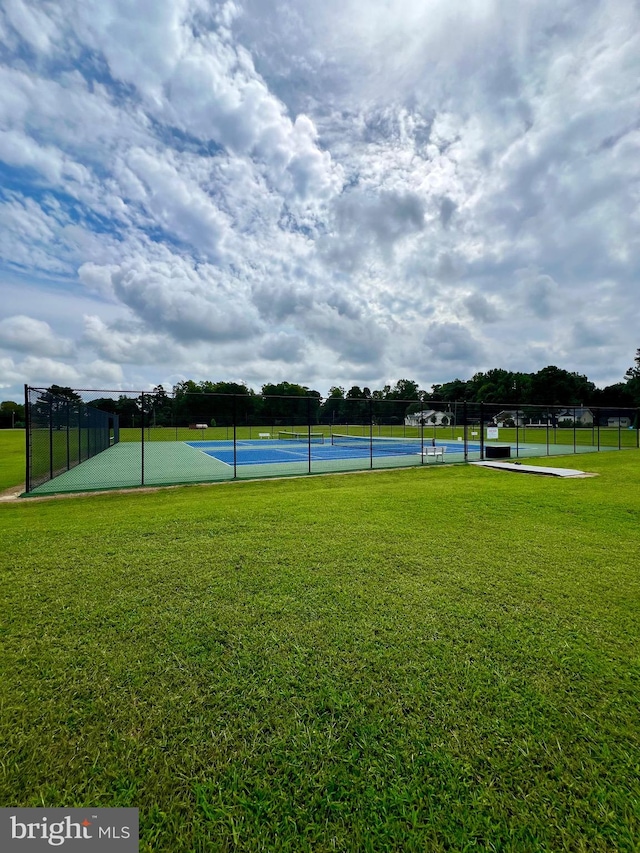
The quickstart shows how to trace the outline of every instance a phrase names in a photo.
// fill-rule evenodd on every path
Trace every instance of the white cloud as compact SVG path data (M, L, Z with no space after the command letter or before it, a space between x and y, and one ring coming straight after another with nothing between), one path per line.
M176 256L170 261L154 262L138 259L120 267L112 267L106 272L113 292L120 301L131 309L137 317L150 327L167 332L183 343L202 340L216 342L250 336L258 327L257 313L250 308L241 285L235 290L230 282L217 280L216 269L206 266L196 267ZM94 280L97 276L94 266L88 270Z
M30 385L37 387L47 387L52 384L57 384L63 386L79 387L82 377L81 372L67 363L50 358L29 356L20 363L19 367L21 374L27 378Z
M127 156L127 164L132 173L146 188L144 204L150 216L170 234L190 243L207 256L217 256L223 234L226 228L226 218L205 191L187 176L181 174L177 168L156 152L132 149Z
M73 345L71 341L57 337L47 322L22 315L18 315L0 319L0 347L43 356L56 356L69 357L73 355Z
M55 32L55 25L47 14L32 5L28 5L21 0L5 0L4 7L4 18L11 28L35 50L44 54L50 53L51 45L51 39Z
M142 323L120 322L107 325L98 316L86 315L84 319L83 343L94 349L100 357L118 365L129 364L137 365L144 364L161 364L184 359L186 354L168 335L158 334L148 330Z
M16 366L12 358L4 357L0 357L0 389L18 389L21 384L24 384L25 379L24 375ZM16 402L20 396L16 393L15 396Z

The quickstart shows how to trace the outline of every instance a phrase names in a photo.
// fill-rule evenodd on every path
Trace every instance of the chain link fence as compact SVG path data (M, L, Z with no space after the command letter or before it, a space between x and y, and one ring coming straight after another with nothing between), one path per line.
M47 389L25 388L27 452L26 494L41 494L314 474L511 458L561 455L639 447L638 410L571 406L521 406L459 402L382 399L374 395L364 399L310 395L291 397L261 395L248 391L244 394L179 393L57 389L57 395Z

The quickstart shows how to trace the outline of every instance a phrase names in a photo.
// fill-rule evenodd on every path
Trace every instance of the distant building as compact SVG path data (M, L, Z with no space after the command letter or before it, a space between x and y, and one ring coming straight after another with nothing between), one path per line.
M600 427L623 428L631 428L635 423L636 412L627 408L602 408L598 410L598 423Z
M525 416L522 410L514 409L516 410L502 410L493 416L493 420L498 427L513 426L523 426L525 422Z
M568 421L577 426L592 426L594 422L594 416L592 411L588 408L580 407L574 408L566 408L554 414L558 423L566 422Z
M427 426L434 425L439 426L452 424L455 420L453 412L446 412L430 409L432 410L415 412L405 416L404 422L406 426L420 426L422 422Z
M607 417L606 422L607 427L623 428L629 428L631 425L631 418L625 415L623 416L611 416Z

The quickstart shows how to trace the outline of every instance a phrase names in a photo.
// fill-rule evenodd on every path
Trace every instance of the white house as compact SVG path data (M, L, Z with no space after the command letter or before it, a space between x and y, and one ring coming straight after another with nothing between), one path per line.
M565 421L570 421L570 422L580 426L592 426L594 422L594 418L593 413L589 408L577 407L575 408L567 408L557 412L555 416L558 423Z
M420 426L423 420L425 426L438 425L436 426L448 425L453 422L454 416L452 412L444 412L431 409L427 411L420 411L412 413L406 416L404 422L406 426Z
M493 416L493 419L499 427L503 427L507 425L523 426L525 422L524 417L524 412L516 409L517 410L503 410Z

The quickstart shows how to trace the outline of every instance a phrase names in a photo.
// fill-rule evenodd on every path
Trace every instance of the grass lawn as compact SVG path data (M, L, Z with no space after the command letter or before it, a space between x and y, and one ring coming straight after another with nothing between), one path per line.
M10 487L25 483L25 430L6 430L0 430L0 492Z
M640 837L640 581L640 451L554 459L554 464L599 472L598 478L563 480L460 466L170 489L158 491L0 504L2 627L0 806L139 806L142 851L314 851L637 851Z

